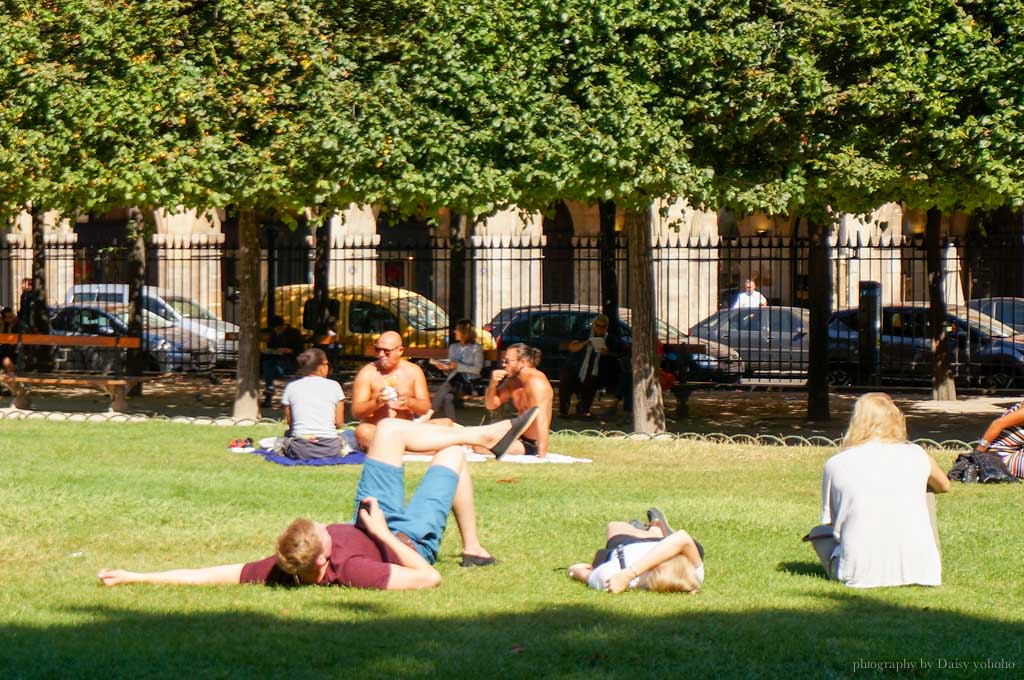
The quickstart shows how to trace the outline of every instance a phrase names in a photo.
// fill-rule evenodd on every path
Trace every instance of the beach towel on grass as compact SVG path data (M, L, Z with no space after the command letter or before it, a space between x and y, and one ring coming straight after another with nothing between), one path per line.
M248 453L256 454L263 457L266 461L284 466L317 466L340 465L355 465L362 464L365 460L366 454L359 452L352 452L344 456L338 456L318 459L298 460L275 454L274 450L266 449L256 449Z

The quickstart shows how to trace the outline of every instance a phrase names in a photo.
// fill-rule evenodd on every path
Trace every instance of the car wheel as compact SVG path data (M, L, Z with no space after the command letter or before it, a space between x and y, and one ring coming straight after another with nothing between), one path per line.
M1024 380L1021 376L1021 372L1008 368L998 367L994 367L989 369L978 377L978 385L983 388L990 389L1008 389L1017 386L1024 385Z
M849 367L842 365L829 366L828 379L828 384L832 386L848 386L853 384L853 372Z

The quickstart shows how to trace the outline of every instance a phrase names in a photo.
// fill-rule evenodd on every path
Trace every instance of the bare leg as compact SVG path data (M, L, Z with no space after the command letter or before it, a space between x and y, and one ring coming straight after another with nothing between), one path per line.
M439 451L448 447L461 444L477 445L485 447L494 446L509 430L511 426L508 420L484 426L459 428L435 425L431 423L418 423L397 419L384 419L377 424L375 434L368 450L369 457L399 467L402 463L402 456L406 451L417 452L428 452Z
M360 450L365 452L369 450L370 445L373 440L376 429L376 425L371 423L361 423L356 427L355 434L356 440Z
M618 535L624 535L633 536L639 538L663 538L665 534L660 526L654 525L647 529L639 529L625 522L617 521L608 522L606 534L606 540Z
M475 504L471 477L465 461L465 454L461 446L455 445L439 451L434 458L433 465L441 465L453 470L459 475L459 479L453 500L452 511L459 529L463 547L463 554L467 554L482 557L490 557L490 553L483 548L478 539L475 512Z
M467 467L463 466L453 502L453 512L461 535L463 546L463 554L467 554L482 557L490 557L490 553L481 545L477 533L474 496L471 477ZM461 454L461 447L458 447Z

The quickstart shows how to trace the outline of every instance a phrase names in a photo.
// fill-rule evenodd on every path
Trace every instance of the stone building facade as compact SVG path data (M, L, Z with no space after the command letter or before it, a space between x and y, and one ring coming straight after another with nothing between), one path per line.
M727 214L697 210L683 203L662 201L651 205L656 317L684 330L727 303L747 278L753 278L772 304L800 305L806 300L806 256L799 248L806 226L792 219L755 215L738 220ZM564 201L550 216L510 209L477 221L467 229L466 277L473 322L486 324L501 308L549 302L600 304L599 216L597 207ZM384 218L375 207L354 205L329 220L331 261L328 272L330 285L372 285L392 283L410 287L448 308L450 268L450 216L443 210L436 224L408 224L406 234L418 233L431 247L413 254L382 223ZM833 301L835 308L856 304L859 281L880 281L886 303L920 298L927 289L923 259L906 257L905 244L924 231L924 214L904 211L899 204L886 204L867 216L841 215L832 233ZM149 283L195 298L217 316L233 319L232 298L233 274L231 228L222 211L183 210L177 213L157 212L147 263ZM111 225L125 222L126 210L95 220L46 217L48 299L52 305L62 303L67 287L97 274L75 259L85 236L92 245L104 243ZM0 233L0 305L15 304L20 280L31 275L32 232L30 216L22 214ZM948 245L944 255L946 296L951 303L964 303L956 248ZM312 236L298 238L305 248L296 275L312 282ZM956 214L945 219L944 232L953 236L967 233L967 217ZM629 305L624 256L618 258L621 304ZM267 282L268 253L261 281Z

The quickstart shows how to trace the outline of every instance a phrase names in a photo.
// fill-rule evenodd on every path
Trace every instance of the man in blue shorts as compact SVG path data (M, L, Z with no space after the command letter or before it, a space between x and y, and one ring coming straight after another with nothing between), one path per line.
M97 576L107 586L137 583L196 585L255 583L271 585L331 585L392 590L435 588L442 578L434 566L450 510L454 514L463 540L462 566L487 566L496 562L477 539L472 485L462 445L482 446L501 456L533 422L537 415L535 407L512 419L481 427L455 428L390 418L379 422L356 491L355 523L326 525L298 518L278 537L275 555L256 562L146 573L104 568ZM401 458L406 451L419 452L437 451L428 470L409 503L404 504L404 471Z

